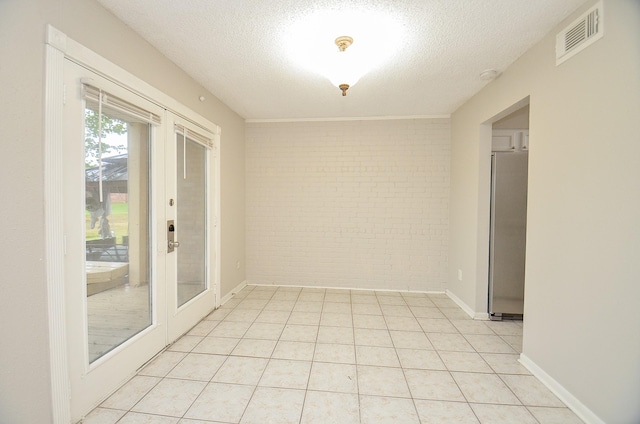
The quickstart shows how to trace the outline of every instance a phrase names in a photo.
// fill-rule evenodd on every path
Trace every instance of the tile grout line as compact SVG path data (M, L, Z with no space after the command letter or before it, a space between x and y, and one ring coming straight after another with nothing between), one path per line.
M225 360L220 364L220 366L208 381L207 385L211 383L218 383L212 381L218 373L224 366L232 355L233 351L240 343L244 338L244 336L250 327L250 325L238 339L238 343L232 348L226 356ZM230 308L230 312L225 315L220 322L220 323L224 322L233 311L235 311L242 302L247 299L245 298L250 295L253 290L250 291L237 305L232 308ZM254 394L257 387L257 382L256 385L253 389L251 396L245 407L241 416L242 417L246 411L251 400ZM259 311L263 311L265 306L263 306ZM237 384L243 386L248 386L250 385ZM209 334L214 331L214 327ZM186 415L188 412L188 408L185 413ZM234 321L226 321L229 322L236 322ZM194 404L197 399L194 400ZM229 384L228 382L224 384ZM193 402L192 404L191 406L193 406ZM184 414L183 416L182 418L184 418Z
M302 404L300 410L299 416L298 423L301 424L307 397L309 383L311 378L311 373L313 369L313 358L315 355L315 344L314 346L314 350L312 354L310 367L309 370L309 374L307 377ZM292 310L286 322L288 322L292 315L296 305L299 300L303 290L301 289L296 297ZM285 326L281 335L283 334L287 324L285 322ZM318 334L316 334L316 339L317 341ZM324 293L323 298L324 300ZM321 312L322 314L322 307Z
M207 382L201 391L198 396L196 396L191 404L185 411L180 420L184 419L186 415L193 406L198 399L202 394L209 384L211 384L213 379L218 372L220 371L231 355L233 348L224 361L220 364L219 368L213 374ZM233 308L232 308L230 313L234 311L242 301L241 301ZM228 314L226 316L219 322L223 322L227 318ZM209 334L214 330L213 328ZM219 324L214 327L216 328ZM239 339L242 340L242 337ZM236 346L237 348L237 343ZM253 392L252 395L253 397Z
M270 356L267 361L263 370L256 382L255 386L253 386L253 390L245 407L240 417L240 423L247 412L247 411L252 401L259 386L260 381L264 375L273 354L273 350ZM269 302L273 299L273 297L278 290L276 289L267 300L264 307L260 311L260 312L264 311ZM255 323L256 316L249 326L240 339L241 342L244 338L244 337L253 323ZM233 350L228 356L232 356ZM280 338L282 334L281 332ZM285 327L286 329L286 322ZM277 346L277 340L276 343ZM240 344L240 342L237 343ZM275 345L274 348L275 351ZM284 328L283 331L284 333Z
M491 373L496 375L505 386L514 396L520 403L520 405L515 405L495 403L471 403L460 387L456 379L452 376L453 379L467 403L479 422L481 422L481 419L471 405L474 404L479 404L503 406L507 406L524 407L534 420L539 423L537 419L530 411L529 409L515 393L508 384L506 384L499 374L495 370L485 359L482 355L483 352L478 351L476 347L472 344L463 332L453 323L452 323L450 318L445 314L450 323L454 326L466 341L470 344L474 351L493 372ZM492 331L493 335L498 336L500 340L501 340L508 344L511 349L515 352L515 349L490 327L486 326ZM488 374L486 373L478 372L481 374ZM436 350L439 356L441 354ZM488 351L483 353L489 353Z
M411 401L415 412L419 422L422 422L416 403L416 400L409 384L406 373L398 352L398 347L396 347L396 343L393 339L389 330L391 341L395 351L398 362L402 371L405 382L408 390L411 397ZM406 298L402 297L405 304L409 310L412 316L416 321L421 329L421 333L429 340L424 332L424 330L417 319L413 310L406 303Z
M445 367L449 375L465 400L466 404L471 411L473 415L480 424L481 422L480 418L476 413L474 409L473 409L469 400L460 386L458 382L454 377L444 360L443 360L438 348L434 345L433 345L436 353ZM449 323L451 325L457 330L460 335L462 335L459 330L451 321L445 313L436 305L445 318Z
M350 297L349 295L351 312L352 329L354 352L354 366L355 374L356 394L356 398L358 406L358 422L362 424L362 411L360 399L360 390L358 366L357 349L356 344L355 323L353 311L353 303L352 292L350 289Z
M510 373L500 373L492 366L487 361L483 354L484 353L511 355L519 351L492 328L488 326L491 334L478 333L472 332L462 332L460 328L453 323L451 318L441 309L445 306L441 306L435 305L438 311L443 314L443 318L456 330L456 334L461 335L464 340L471 345L474 354L478 355L491 372L473 371L458 371L470 374L478 373L481 374L496 375L504 385L508 388L510 393L520 402L520 405L513 405L498 403L479 403L484 404L502 406L506 405L520 407L524 406L528 414L537 422L540 421L531 413L531 408L535 406L545 406L543 405L525 405L503 378L503 376L510 375L528 375L530 374ZM204 381L205 385L198 395L195 398L196 400L213 380L217 374L231 356L258 358L254 356L238 355L232 355L233 351L244 340L250 340L246 336L250 328L255 324L260 314L266 310L268 304L275 299L276 295L280 289L279 287L273 291L261 309L257 309L259 313L249 321L225 321L228 322L247 322L247 327L238 338L238 342L234 348L227 354L224 361L209 380L194 380L187 378L177 378L169 377L169 374L185 359L194 352L193 351L201 342L223 322L228 318L228 315L237 310L250 310L254 308L242 308L241 305L254 290L242 297L236 305L229 309L229 312L207 333L203 336L197 336L203 338L199 342L186 350L174 351L168 351L169 346L162 353L170 352L175 353L184 353L183 357L167 371L163 373L162 377L151 387L127 410L114 409L126 413L117 421L121 421L128 413L139 413L133 410L149 393L165 380ZM472 345L467 337L468 335L489 336L498 336L498 339L507 345L512 351L511 353L495 352L482 352ZM400 360L397 342L392 336L391 331L403 331L402 329L390 330L387 317L396 315L387 314L383 311L376 291L372 290L373 296L375 296L376 304L379 308L388 334L391 340L391 346L395 352L395 356L403 373L404 379L409 391L416 414L418 413L416 404L415 403L416 399L410 389L406 375L405 368ZM444 362L441 355L442 350L438 349L431 341L423 325L418 321L418 317L405 298L401 293L399 297L403 300L403 306L408 308L413 319L419 324L420 332L432 343L433 349L439 359L444 365L446 370L455 383L465 400L465 404L469 406L475 417L479 419L475 411L471 406L472 404L461 389L448 366ZM320 312L320 320L317 325L318 330L316 331L311 360L311 367L307 376L306 387L304 391L305 395L300 412L300 417L299 422L301 423L304 412L304 408L311 378L311 373L313 366L316 362L315 355L319 341L319 332L322 322L322 317L325 312L329 313L325 308L327 302L329 302L326 297L326 288L323 293L322 306ZM362 410L360 402L360 385L358 379L358 364L356 338L356 332L357 328L355 324L353 305L353 293L349 290L349 302L351 325L353 339L354 355L355 361L356 395L358 402L359 419L362 420ZM275 342L279 343L287 325L304 325L304 323L298 324L290 323L295 307L300 300L303 290L297 292L295 299L282 299L285 300L292 300L293 304L286 320L283 325L283 329ZM263 377L269 364L273 359L273 349L267 358L267 362L257 382L253 387L253 391L249 400L246 405L242 415L246 414L247 409L257 390L260 381ZM184 419L189 410L194 405L195 399L186 409L182 416L178 418ZM567 409L566 406L558 406L557 409ZM152 414L153 415L176 418L172 416ZM200 352L209 355L214 355L216 353ZM329 390L328 393L343 393L341 392L334 392ZM393 303L389 303L390 306L398 306ZM259 338L255 340L272 340ZM365 313L363 315L378 315ZM148 374L147 377L154 377ZM235 384L246 385L239 383L233 383ZM383 396L386 397L396 397L394 396ZM348 303L335 301L338 303ZM206 316L205 318L199 322L206 320ZM389 367L396 368L394 365ZM428 295L424 297L429 299ZM373 344L370 346L378 346ZM334 362L338 364L342 362ZM343 328L339 326L336 328Z

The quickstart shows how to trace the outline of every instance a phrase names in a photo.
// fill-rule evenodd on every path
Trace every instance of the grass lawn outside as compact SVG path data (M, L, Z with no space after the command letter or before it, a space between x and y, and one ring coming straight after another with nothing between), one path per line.
M124 202L120 203L111 203L111 213L107 218L112 232L116 237L116 244L123 244L123 236L128 236L128 203ZM93 240L100 239L99 232L99 220L93 229L90 228L91 219L90 214L87 210L85 214L86 220L86 240Z

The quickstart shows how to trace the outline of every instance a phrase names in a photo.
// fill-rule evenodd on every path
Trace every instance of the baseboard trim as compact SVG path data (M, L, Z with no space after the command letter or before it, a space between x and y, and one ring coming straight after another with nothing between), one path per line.
M473 317L474 320L483 320L487 321L490 320L490 317L488 313L484 313L476 312Z
M372 288L350 287L322 286L294 285L284 284L249 283L244 285L262 287L280 287L301 288L318 289L341 290L366 291L385 292L413 293L428 294L445 294L445 290L411 290L407 289L403 290L399 289L382 289Z
M248 285L246 280L245 280L239 284L223 297L221 298L220 303L217 307L219 307L223 305L230 300L240 291Z
M536 377L563 402L581 419L587 424L605 424L605 422L566 389L557 381L548 374L539 366L523 353L520 355L519 362L526 368Z
M437 294L445 294L452 300L466 313L474 320L489 320L489 316L488 313L476 312L469 306L453 293L447 289L443 291L433 290L426 291L416 290L381 289L360 288L352 287L341 287L319 286L291 285L278 285L272 284L250 283L250 284L245 281L229 293L231 296L246 286L265 287L285 287L306 288L331 289L361 291L395 292L408 293ZM222 304L230 299L226 299L227 295L223 300Z
M469 306L457 296L449 290L447 290L449 289L445 290L445 294L453 301L466 313L473 319L476 319L476 312Z

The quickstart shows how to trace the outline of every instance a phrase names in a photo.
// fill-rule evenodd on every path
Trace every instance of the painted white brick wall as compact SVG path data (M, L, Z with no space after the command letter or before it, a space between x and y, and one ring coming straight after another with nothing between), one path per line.
M251 284L268 284L403 290L444 290L447 272L450 147L450 119L400 119L349 121L267 123L248 123L246 130L246 205L247 282Z

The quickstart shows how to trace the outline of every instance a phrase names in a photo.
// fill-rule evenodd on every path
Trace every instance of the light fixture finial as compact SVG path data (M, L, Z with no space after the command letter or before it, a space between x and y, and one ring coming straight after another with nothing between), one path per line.
M340 90L342 90L342 96L346 96L346 91L348 90L349 86L348 84L340 84L339 87Z
M341 36L335 39L335 43L338 47L341 52L344 52L353 42L353 38L348 36Z

